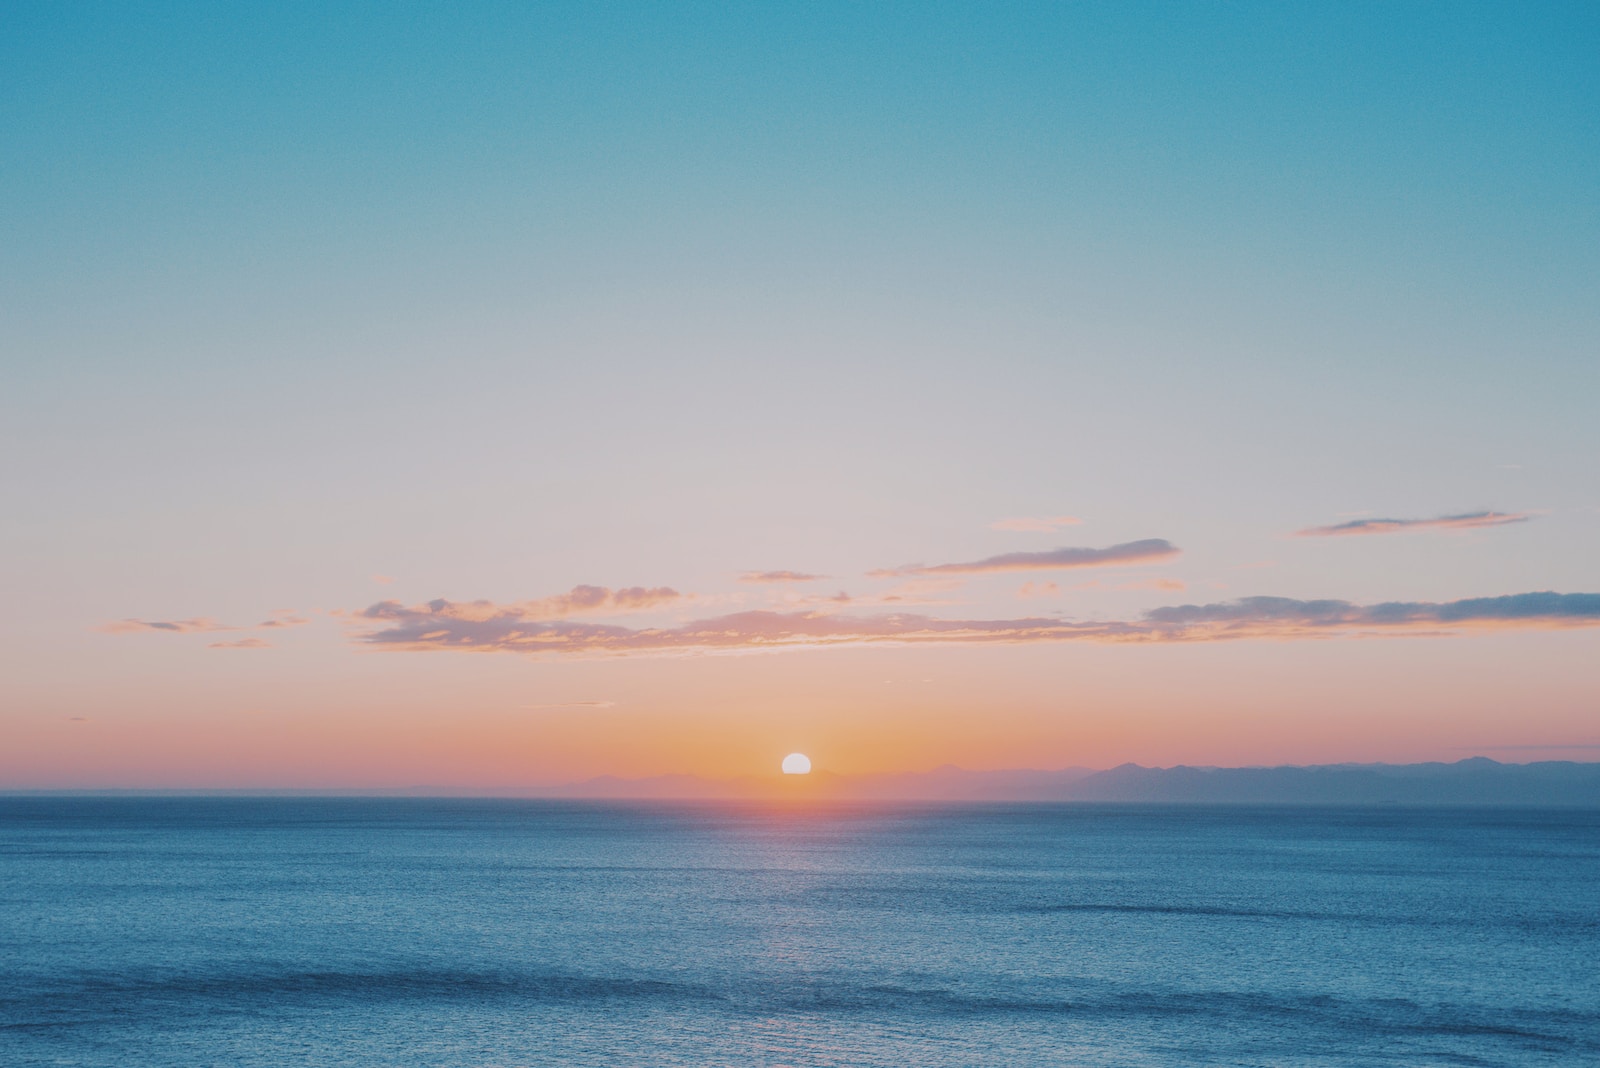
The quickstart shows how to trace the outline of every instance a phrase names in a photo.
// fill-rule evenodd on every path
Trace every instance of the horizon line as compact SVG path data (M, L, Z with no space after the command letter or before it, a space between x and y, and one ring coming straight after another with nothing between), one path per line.
M820 767L805 775L747 773L723 776L676 772L630 777L605 774L553 784L488 786L453 786L438 783L397 786L259 786L237 787L189 786L118 786L0 787L0 798L41 796L124 797L301 797L453 799L663 800L659 798L587 796L579 797L553 792L579 788L609 780L621 784L641 784L670 779L694 781L709 784L755 783L790 783L798 790L814 777L855 782L901 778L929 777L946 771L974 775L1055 775L1078 773L1085 779L1125 769L1166 772L1183 770L1209 772L1386 768L1458 767L1464 764L1485 763L1505 768L1525 768L1553 764L1600 768L1600 760L1557 760L1501 761L1480 753L1453 761L1432 760L1397 763L1384 761L1223 765L1194 764L1144 765L1130 761L1104 768L1073 765L1055 768L1017 767L978 769L946 764L922 771L838 773ZM1523 745L1459 747L1494 751L1521 750L1600 750L1600 743L1591 744ZM704 800L738 800L742 798L710 797ZM666 800L695 800L691 796Z

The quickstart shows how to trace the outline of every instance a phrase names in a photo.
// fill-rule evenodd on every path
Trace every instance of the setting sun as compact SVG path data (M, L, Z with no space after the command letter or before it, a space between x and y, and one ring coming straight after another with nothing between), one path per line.
M811 770L811 761L806 755L798 752L787 755L782 762L782 772L787 775L802 775L809 774Z

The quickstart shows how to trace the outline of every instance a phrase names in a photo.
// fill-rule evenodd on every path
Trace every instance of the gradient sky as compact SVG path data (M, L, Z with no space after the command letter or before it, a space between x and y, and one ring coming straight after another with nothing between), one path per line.
M834 772L1075 765L1600 758L1600 8L1573 4L917 4L5 5L0 37L0 786L530 788L599 774L767 774L792 749Z

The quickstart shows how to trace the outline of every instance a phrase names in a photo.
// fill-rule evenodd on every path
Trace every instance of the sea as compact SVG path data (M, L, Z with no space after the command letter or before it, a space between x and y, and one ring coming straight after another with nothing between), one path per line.
M1064 805L821 805L430 799L8 796L0 799L0 1064L11 1066L962 1066L1163 1066L1600 1065L1600 812L1575 810Z

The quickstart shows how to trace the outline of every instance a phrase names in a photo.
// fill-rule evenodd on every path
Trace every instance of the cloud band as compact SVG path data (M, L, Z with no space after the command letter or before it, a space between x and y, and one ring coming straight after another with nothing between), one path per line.
M537 654L652 654L893 643L991 644L1078 641L1111 642L1180 642L1327 637L1354 633L1387 634L1446 631L1467 628L1550 628L1600 625L1600 594L1537 592L1439 603L1393 602L1364 606L1342 601L1258 597L1223 603L1157 608L1136 620L1073 622L1050 618L987 620L942 619L916 614L859 615L804 612L747 611L663 628L630 628L621 625L527 619L514 612L460 614L449 601L408 608L386 601L361 615L386 625L358 636L359 643L386 649L492 651Z
M1526 522L1534 517L1528 513L1502 513L1491 510L1425 519L1403 519L1381 518L1355 520L1335 525L1307 528L1296 532L1299 537L1317 537L1382 534L1422 530L1460 530L1484 528Z
M1064 569L1146 563L1175 556L1181 551L1165 539L1145 539L1103 548L1071 547L1039 552L1012 552L975 561L942 564L929 566L913 565L873 572L871 577L899 577L919 575L955 575Z

